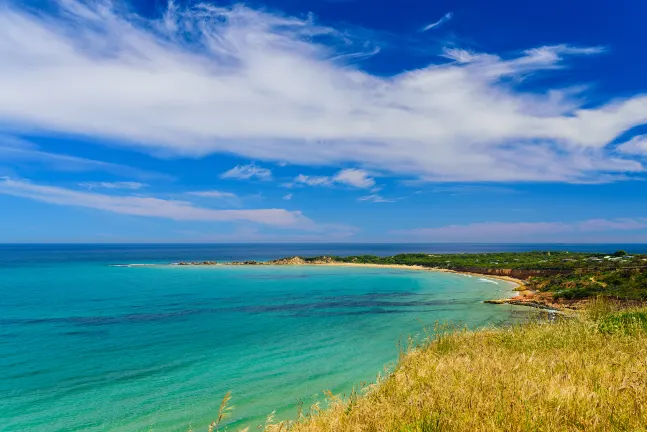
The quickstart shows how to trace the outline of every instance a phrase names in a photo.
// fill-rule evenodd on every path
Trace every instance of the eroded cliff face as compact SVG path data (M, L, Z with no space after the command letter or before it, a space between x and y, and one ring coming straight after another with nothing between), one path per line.
M324 256L312 261L305 261L302 257L294 256L295 257L284 258L267 262L266 264L271 265L295 265L326 264L337 263L332 257Z
M572 270L540 270L518 269L487 268L453 268L453 270L460 272L467 272L480 274L498 276L506 276L522 280L526 280L534 276L543 276L561 274L569 274L573 272Z
M315 264L327 264L336 263L336 262L332 257L326 256L324 256L312 262Z
M296 256L293 257L280 259L267 262L267 264L272 265L302 265L306 263L304 259L300 257Z

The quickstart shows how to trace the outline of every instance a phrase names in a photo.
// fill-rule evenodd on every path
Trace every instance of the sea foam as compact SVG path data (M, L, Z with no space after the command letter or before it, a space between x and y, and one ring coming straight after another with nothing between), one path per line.
M478 281L490 283L497 284L498 286L498 282L490 279L483 278L479 278Z

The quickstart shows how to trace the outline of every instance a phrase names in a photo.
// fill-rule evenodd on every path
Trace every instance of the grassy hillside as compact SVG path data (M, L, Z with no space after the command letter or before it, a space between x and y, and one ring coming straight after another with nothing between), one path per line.
M266 430L289 430L301 432L342 431L603 431L647 431L647 309L611 313L598 308L583 315L554 322L538 322L509 328L442 333L423 345L415 348L401 358L394 372L368 390L364 396L353 395L347 399L332 398L328 409L320 412L316 408L296 422L269 425Z
M551 292L554 298L579 299L601 296L622 300L630 300L643 301L647 300L647 271L636 269L618 269L614 270L599 270L579 274L557 275L546 277L533 277L528 284L528 288L542 292Z

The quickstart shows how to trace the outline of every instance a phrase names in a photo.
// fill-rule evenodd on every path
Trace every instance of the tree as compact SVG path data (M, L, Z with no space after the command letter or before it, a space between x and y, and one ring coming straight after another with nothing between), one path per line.
M623 250L618 250L612 255L615 257L621 257L627 255L627 252Z

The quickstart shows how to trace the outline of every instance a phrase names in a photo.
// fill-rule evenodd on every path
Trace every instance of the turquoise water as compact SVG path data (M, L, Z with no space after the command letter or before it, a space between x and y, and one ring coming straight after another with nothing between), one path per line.
M307 406L322 398L323 389L342 394L363 381L372 381L383 367L397 358L397 343L439 321L461 322L472 327L510 321L525 316L525 309L481 304L482 299L502 297L510 292L510 284L452 274L390 269L335 267L114 267L130 257L122 253L97 255L89 250L68 252L6 253L0 261L0 430L93 431L186 431L190 424L202 431L215 416L222 396L231 389L235 408L229 421L232 427L260 424L275 409L279 418L293 417L298 399ZM150 262L166 262L178 252L140 256Z

